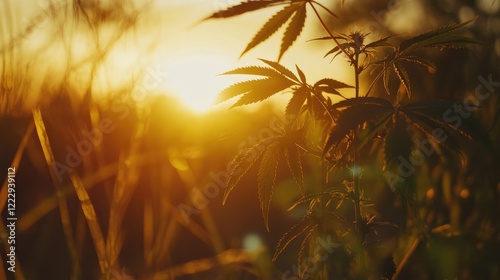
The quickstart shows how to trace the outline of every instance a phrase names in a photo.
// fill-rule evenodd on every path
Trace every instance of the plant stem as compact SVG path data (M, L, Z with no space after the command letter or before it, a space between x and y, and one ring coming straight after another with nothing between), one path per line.
M324 29L333 40L343 53L348 57L349 57L349 55L344 48L345 47L342 47L336 38L327 27L326 25L319 14L319 13L312 3L311 2L309 3L316 15L321 24Z
M353 176L354 198L355 215L356 223L355 227L357 236L357 259L360 270L360 275L365 276L365 259L363 247L363 241L364 237L363 228L363 222L361 213L360 198L360 185L359 181L360 179L359 156L360 158L359 151L356 141L357 130L354 130L353 133L354 157L353 168ZM353 66L355 73L355 98L359 98L359 54L357 51L354 56L353 62Z

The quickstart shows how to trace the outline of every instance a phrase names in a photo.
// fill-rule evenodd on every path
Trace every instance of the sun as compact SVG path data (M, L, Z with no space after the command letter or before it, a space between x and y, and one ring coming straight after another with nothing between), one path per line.
M222 57L202 55L192 55L194 56L179 57L169 63L169 68L167 80L167 86L171 94L178 98L181 102L195 112L200 113L204 113L210 111L214 104L218 93L224 89L228 84L227 80L216 76L231 69L231 63Z

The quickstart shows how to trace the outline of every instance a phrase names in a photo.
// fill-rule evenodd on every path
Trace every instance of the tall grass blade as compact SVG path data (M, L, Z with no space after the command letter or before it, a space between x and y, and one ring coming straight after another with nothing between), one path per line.
M80 177L75 173L71 173L70 178L72 182L78 198L80 202L81 207L89 228L90 233L92 237L99 262L99 265L103 274L108 268L108 264L106 258L105 246L105 242L103 236L97 217L94 207L86 189Z
M32 112L35 126L45 160L49 169L49 171L55 190L62 224L64 233L73 264L72 279L76 279L80 273L80 267L73 235L73 230L71 225L71 221L67 203L62 187L54 168L55 164L55 158L50 143L49 139L40 109L37 106Z

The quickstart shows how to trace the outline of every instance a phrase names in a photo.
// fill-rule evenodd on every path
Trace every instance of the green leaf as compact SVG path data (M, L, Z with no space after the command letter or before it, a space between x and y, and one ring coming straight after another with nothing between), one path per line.
M289 87L293 85L293 82L286 78L282 76L277 76L263 79L251 80L237 83L225 89L218 95L217 102L222 102L234 97L245 94L241 100L236 104L232 106L236 106L255 102L266 99L276 93Z
M243 105L245 105L257 102L264 100L277 93L293 85L294 84L290 80L283 77L275 78L265 79L264 82L258 84L254 84L254 87L250 91L245 94L234 104L230 107L232 108Z
M306 252L305 252L307 245L308 242L310 238L314 232L317 226L313 226L307 231L306 235L302 241L301 244L298 255L297 263L299 264L298 270L298 274L299 278L298 279L306 279L306 277L304 277L304 262L303 260ZM298 278L291 278L293 279L297 279ZM310 267L305 267L308 268Z
M295 143L288 143L288 144L285 151L285 155L288 165L290 171L298 187L302 194L304 193L303 186L304 188L304 174L303 172L301 156L299 147L296 146Z
M271 17L258 32L249 43L246 48L241 55L242 56L247 52L266 40L278 30L282 25L286 23L289 19L300 6L292 4L284 8L280 11Z
M369 48L386 47L390 47L394 48L394 46L390 43L388 42L388 38L389 39L395 36L396 35L392 35L380 39L370 43L365 46L365 49Z
M412 127L419 131L427 138L436 143L440 140L435 138L434 131L441 130L447 133L449 132L447 128L435 123L435 122L426 117L410 112L404 112L405 114L411 122ZM454 137L446 137L446 140L438 144L444 147L457 154L458 155L463 156L463 150L461 149L459 141Z
M386 91L389 96L390 94L390 89L389 85L390 77L391 72L389 66L388 68L385 62L384 63L384 69L381 71L384 71L383 76L383 84Z
M400 81L403 85L405 88L409 98L411 96L410 79L408 74L406 70L403 66L402 64L397 61L394 61L394 64L393 64L395 72L397 75Z
M268 78L269 79L265 79L251 80L245 81L234 84L228 87L221 92L219 94L217 98L217 102L223 102L234 97L244 94L253 90L254 88L261 87L261 85L269 84L274 82L274 79Z
M288 231L282 236L277 245L272 259L274 262L277 258L291 242L303 233L312 229L316 227L317 223L315 219L311 214L306 214L308 215L304 216L300 222L296 224Z
M416 63L431 69L436 70L436 66L431 62L423 58L411 56L405 56L400 59L405 60L411 62Z
M234 69L221 74L222 75L242 74L243 75L255 75L259 76L276 77L281 75L281 74L275 70L271 68L258 66L249 66L247 67L243 67Z
M337 103L333 104L330 108L332 109L336 109L353 106L365 104L371 104L389 108L393 109L393 105L387 100L382 98L376 97L359 97L357 98L352 98L340 101Z
M416 102L403 106L402 110L407 113L413 113L414 115L418 115L425 118L430 122L434 124L434 127L441 127L446 129L446 130L455 132L470 140L473 140L484 145L490 143L490 140L486 131L481 123L471 115L465 115L468 117L465 117L457 113L458 108L465 110L462 103L458 103L453 101L443 100L427 100Z
M474 43L474 41L461 36L451 32L462 27L475 20L478 17L476 17L468 21L458 24L451 25L433 30L416 36L406 40L402 41L399 47L398 51L400 54L407 53L422 47L443 46L459 42L466 43Z
M336 191L325 191L323 192L315 193L308 195L304 196L299 199L291 206L286 210L289 211L290 211L297 207L298 205L320 198L324 196L342 196L346 194Z
M250 0L230 7L224 10L218 11L213 14L204 20L219 18L227 18L240 15L249 12L264 8L282 2L286 2L283 0L267 0L255 1Z
M390 112L381 115L374 120L376 121L371 122L361 131L357 135L356 139L352 140L357 144L355 145L350 145L348 149L344 153L342 159L351 154L355 151L355 147L358 149L362 149L369 141L374 139L381 131L385 129L385 126L390 119L394 112Z
M307 84L306 76L305 75L301 69L296 65L296 69L298 74L299 74L300 80L304 85Z
M302 107L308 95L308 88L304 86L302 86L295 90L292 97L287 105L285 109L285 114L287 115L291 115L295 116L299 114Z
M278 62L282 57L283 55L296 40L301 33L305 24L306 16L306 7L305 2L297 10L295 14L291 20L284 34L281 45L280 53L278 58Z
M315 86L320 85L325 85L329 87L337 89L340 88L355 88L352 86L336 80L328 78L325 78L320 80L315 83Z
M360 125L368 121L372 120L382 114L391 112L393 109L392 107L382 106L375 104L366 104L362 103L347 108L340 113L339 117L329 135L324 150L324 154L328 152L333 145L336 145L353 130L357 128Z
M227 187L224 194L222 203L225 204L230 193L234 189L241 179L248 171L253 165L260 157L265 150L267 145L269 144L270 139L265 139L245 150L240 151L235 158L231 161L231 173L229 178Z
M276 181L277 170L280 158L280 146L278 142L274 142L267 146L266 150L263 155L258 174L258 191L261 209L267 231L269 231L269 223L268 218L273 194Z
M271 61L263 59L259 59L276 70L283 75L289 78L294 81L298 82L299 83L300 82L296 75L294 74L293 73L293 72L282 65L276 62Z
M341 95L339 91L337 91L337 89L342 88L354 88L351 86L333 79L326 78L320 80L315 83L313 87L316 89L320 90L327 93L338 95L345 98L345 97Z
M339 46L336 46L333 48L324 55L323 58L326 58L328 55L339 52L341 53L343 51L341 51ZM340 45L344 45L346 44L342 44Z

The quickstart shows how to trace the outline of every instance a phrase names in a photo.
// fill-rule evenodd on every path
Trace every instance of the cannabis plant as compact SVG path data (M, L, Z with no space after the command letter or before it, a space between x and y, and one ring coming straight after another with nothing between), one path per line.
M229 180L223 200L226 201L231 192L252 166L258 164L257 183L261 209L265 226L269 230L269 216L279 165L287 166L302 196L290 209L307 204L307 211L301 220L282 236L275 250L275 260L293 240L302 238L296 271L283 275L283 279L391 279L397 271L392 255L378 252L378 243L384 236L371 237L384 227L395 227L404 232L408 223L425 223L418 220L417 178L415 169L427 155L426 151L461 151L457 144L464 139L487 143L488 139L477 120L471 117L463 118L458 122L447 119L447 112L457 106L457 102L450 100L421 100L412 86L412 78L408 70L410 64L420 65L427 69L435 69L434 64L421 55L424 48L462 48L471 43L480 43L461 34L459 30L473 20L440 28L403 40L391 36L369 41L368 34L361 30L348 33L337 32L329 28L318 11L325 10L330 17L338 17L330 9L318 2L309 0L263 0L244 2L214 13L206 19L228 18L279 5L280 10L271 17L250 40L242 55L262 43L286 25L277 60L260 59L260 65L243 67L228 71L224 75L252 75L256 78L231 85L221 92L218 101L223 102L239 96L233 107L260 102L280 92L290 93L290 98L284 109L284 127L280 134L239 152L232 162L233 173ZM317 81L311 81L298 65L293 70L278 62L301 34L309 11L313 13L325 31L325 37L313 39L331 42L325 56L332 59L344 58L352 69L354 84L350 85L333 77L326 77ZM395 193L394 199L399 207L400 221L389 223L369 209L374 206L365 194L369 186L362 181L363 165L373 153L365 152L374 147L383 147L383 164L376 174L387 182L387 188ZM312 168L321 172L321 180L316 182L305 181L304 160L305 156L315 158ZM320 250L317 243L322 238L329 238L339 246ZM360 86L361 76L372 81L364 92ZM383 84L384 94L370 95L379 83ZM342 92L349 92L353 98L345 98Z

